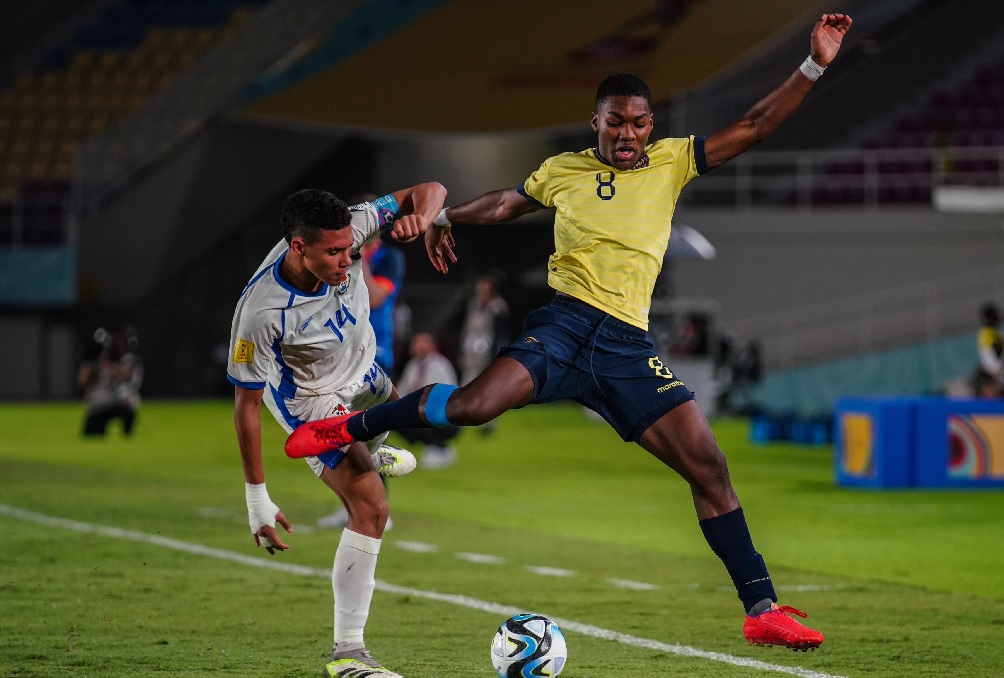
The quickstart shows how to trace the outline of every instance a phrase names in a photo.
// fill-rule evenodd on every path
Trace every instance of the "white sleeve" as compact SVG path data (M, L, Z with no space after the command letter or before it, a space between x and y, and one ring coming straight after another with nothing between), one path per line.
M247 302L250 295L246 295L237 308L233 321L227 370L228 378L234 385L253 390L262 389L266 386L269 364L269 352L281 336L281 329L271 316L275 314L260 311L255 312Z

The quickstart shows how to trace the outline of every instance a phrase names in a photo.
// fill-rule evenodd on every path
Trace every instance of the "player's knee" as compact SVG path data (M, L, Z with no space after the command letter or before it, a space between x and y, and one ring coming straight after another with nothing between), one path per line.
M725 455L715 444L701 446L691 463L693 482L707 493L713 493L729 488L731 484L727 462Z
M371 492L363 494L355 494L344 497L348 512L359 519L368 524L380 523L384 522L389 514L389 503L384 492L375 493Z

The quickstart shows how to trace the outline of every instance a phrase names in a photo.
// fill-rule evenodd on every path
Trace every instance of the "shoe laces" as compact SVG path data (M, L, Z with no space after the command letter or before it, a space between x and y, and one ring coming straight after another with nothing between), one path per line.
M795 615L802 618L807 618L808 615L802 611L790 606L775 606L773 610L769 610L775 612L780 612L786 614L790 614Z
M373 668L382 668L382 666L373 658L365 647L353 649L341 652L333 651L332 660L343 659L351 659L368 665Z
M397 462L397 456L392 452L378 450L373 456L376 468L380 468L391 465Z

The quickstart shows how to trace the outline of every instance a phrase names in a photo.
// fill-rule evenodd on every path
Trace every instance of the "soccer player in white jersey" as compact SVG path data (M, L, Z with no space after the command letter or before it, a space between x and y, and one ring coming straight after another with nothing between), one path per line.
M376 341L369 319L369 304L358 248L387 229L398 241L408 241L420 235L442 208L447 190L433 181L350 207L326 191L305 189L288 196L280 219L284 237L269 253L240 295L232 325L228 378L235 386L235 425L244 473L250 529L256 542L271 554L290 548L277 534L276 523L292 533L292 525L266 491L261 445L260 413L262 401L288 434L305 422L370 407L398 396L392 382L375 361ZM375 584L375 567L389 510L385 490L371 456L382 440L354 444L306 459L311 469L339 498L350 515L335 554L332 578L334 597L334 647L324 675L400 678L398 674L385 669L367 652L363 633ZM399 454L396 459L382 460L393 476L414 468L414 457Z

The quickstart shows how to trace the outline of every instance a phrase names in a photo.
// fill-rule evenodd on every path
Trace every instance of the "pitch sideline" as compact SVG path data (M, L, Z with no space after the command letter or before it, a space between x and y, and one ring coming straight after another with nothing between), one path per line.
M281 562L136 531L87 523L38 513L0 503L0 515L57 528L150 544L174 550L242 564L248 566L274 570L305 576L331 578L331 569L322 569ZM592 637L612 641L631 646L673 654L679 656L705 659L757 670L781 673L807 678L848 678L802 668L771 664L762 661L702 650L685 645L673 644L647 639L557 617L550 616L561 628ZM375 589L383 592L418 597L491 613L503 617L508 617L526 610L480 600L463 595L447 594L404 587L377 580Z

